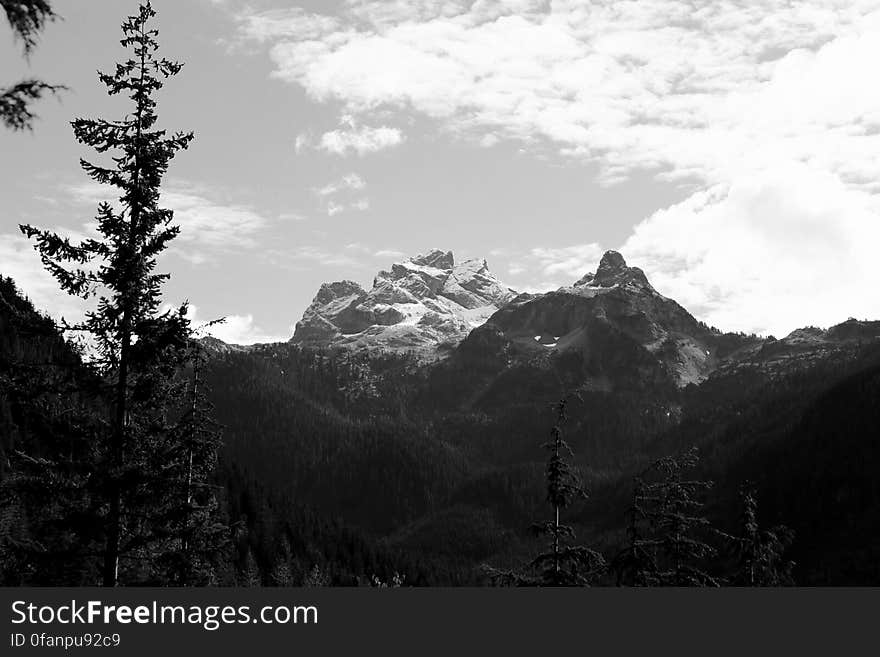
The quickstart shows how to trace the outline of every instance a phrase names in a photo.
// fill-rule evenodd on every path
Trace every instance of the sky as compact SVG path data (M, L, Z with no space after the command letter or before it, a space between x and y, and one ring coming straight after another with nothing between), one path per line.
M484 257L497 277L518 291L540 291L568 285L595 268L604 250L615 249L646 272L654 287L717 328L781 336L803 325L829 326L850 318L880 318L880 0L408 0L154 0L163 54L186 65L159 95L160 126L195 131L195 141L171 163L162 198L183 230L160 264L173 275L165 291L169 304L189 300L197 320L228 317L213 333L238 344L286 340L322 282L347 279L369 286L378 270L435 247L454 251L456 258ZM118 25L137 8L133 0L57 0L52 4L63 19L50 25L28 61L6 27L0 25L0 87L28 75L67 85L70 91L36 106L40 118L32 133L0 132L0 274L12 276L39 308L69 319L82 312L81 302L61 295L16 227L24 221L77 236L89 234L98 201L113 199L79 170L79 158L95 156L75 141L68 123L77 116L119 118L128 110L122 99L107 97L95 74L125 59Z

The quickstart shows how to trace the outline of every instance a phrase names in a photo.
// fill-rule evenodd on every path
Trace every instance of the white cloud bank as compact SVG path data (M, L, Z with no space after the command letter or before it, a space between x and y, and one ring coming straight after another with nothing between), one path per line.
M850 315L880 317L876 255L880 166L880 0L767 0L696 3L683 0L596 1L554 0L380 2L349 0L340 15L326 16L295 10L241 15L242 36L268 45L276 77L302 87L315 101L339 101L357 125L375 124L396 113L426 116L452 132L484 144L487 137L520 141L524 147L596 163L605 185L623 181L635 170L650 170L663 180L697 186L691 197L644 220L621 248L630 260L645 267L660 288L721 328L785 332L801 324L838 322ZM329 138L337 152L358 152L354 136Z
M191 321L193 328L197 330L200 335L209 335L217 338L229 344L247 345L280 342L286 342L293 335L293 329L286 335L280 335L269 333L256 324L252 314L240 315L233 314L223 317L224 321L213 325L208 325L212 320L201 317L197 306L189 305L187 315Z

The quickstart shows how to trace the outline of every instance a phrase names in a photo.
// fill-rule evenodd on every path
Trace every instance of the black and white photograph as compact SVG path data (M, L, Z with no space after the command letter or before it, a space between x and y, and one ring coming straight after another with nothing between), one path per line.
M529 588L534 587L647 588L874 587L880 577L880 0L0 0L0 572L4 589L78 588L262 589L368 588Z

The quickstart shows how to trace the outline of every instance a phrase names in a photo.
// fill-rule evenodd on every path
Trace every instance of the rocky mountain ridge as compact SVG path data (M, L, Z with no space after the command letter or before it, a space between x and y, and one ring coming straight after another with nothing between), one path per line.
M505 286L491 273L485 260L473 259L456 263L452 251L434 250L396 264L389 269L378 273L369 292L356 282L346 280L322 285L311 304L297 324L291 342L306 346L361 348L415 352L428 356L455 346L474 328L481 325L495 312L517 296L515 291Z
M678 386L702 382L716 366L719 355L713 331L699 322L676 302L663 296L654 289L641 269L627 266L623 257L615 251L608 251L603 256L595 273L589 273L571 286L511 303L490 318L486 330L496 330L522 355L544 352L579 354L595 373L597 382L613 376L616 369L636 365L628 359L621 360L623 352L632 350L635 360L659 361ZM642 376L656 376L645 371ZM644 369L644 363L635 369Z
M743 368L760 368L772 372L827 357L854 341L876 340L880 334L880 322L847 322L826 330L809 327L795 331L781 340L721 332L695 319L684 307L656 291L641 268L628 266L620 252L606 251L596 269L569 286L541 294L520 294L500 282L489 270L485 260L474 259L457 263L452 252L434 249L378 273L369 292L352 280L323 284L297 326L291 343L303 346L415 354L422 360L439 360L453 355L461 367L491 362L500 371L524 362L550 369L554 360L578 361L583 384L594 389L613 389L621 385L673 385L678 388L701 383L714 374L734 372Z

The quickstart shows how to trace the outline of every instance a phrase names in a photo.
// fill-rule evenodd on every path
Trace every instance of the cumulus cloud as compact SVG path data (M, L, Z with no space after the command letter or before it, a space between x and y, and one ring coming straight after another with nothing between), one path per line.
M252 314L233 314L222 316L222 322L211 325L212 320L208 320L200 316L198 307L189 304L187 315L191 321L194 329L201 335L210 335L230 344L248 345L255 344L261 344L287 341L292 334L292 330L287 335L279 335L268 332L257 325Z
M488 146L503 137L527 141L540 136L568 154L600 162L608 183L620 180L635 168L673 169L677 175L697 175L717 182L737 169L779 155L798 156L817 131L863 118L870 130L880 109L880 91L865 88L865 76L880 52L877 2L855 2L766 0L750 4L711 3L699 8L680 0L646 0L640 3L557 1L552 2L400 3L351 2L346 13L335 17L294 12L251 15L249 24L274 25L247 33L270 44L275 76L300 85L317 100L340 100L350 111L349 124L389 107L413 110L444 122L451 129L473 134ZM326 132L320 142L332 152L361 151L398 139L398 131L362 128ZM820 145L820 158L849 161L833 144ZM862 140L859 152L876 168L875 150ZM862 135L839 134L842 142Z
M877 198L866 192L849 189L833 174L812 172L805 164L767 174L743 177L731 185L714 187L658 212L639 225L621 249L631 263L644 267L658 291L676 299L698 316L721 328L784 335L797 327L811 324L829 326L850 317L880 318L880 300L874 292L880 283L875 251L880 235Z
M363 126L353 115L342 115L338 128L325 132L318 138L307 132L299 134L295 140L295 151L300 154L308 149L315 149L332 155L345 156L351 154L362 156L398 146L406 140L400 129L384 125L377 127Z
M385 126L377 128L362 127L347 130L339 129L324 133L320 139L319 148L329 153L343 155L353 152L361 156L399 145L403 142L404 138L400 130Z

